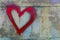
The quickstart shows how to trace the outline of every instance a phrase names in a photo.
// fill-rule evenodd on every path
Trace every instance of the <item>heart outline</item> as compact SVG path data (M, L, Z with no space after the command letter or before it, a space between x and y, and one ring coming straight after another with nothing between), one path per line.
M36 11L34 7L30 7L32 6L25 8L21 13L20 7L14 4L10 5L8 5L6 9L6 12L8 17L12 23L15 29L20 36L21 34L22 33L32 24L35 19L36 15ZM26 11L29 12L30 16L30 20L21 28L19 29L15 22L13 17L12 16L11 12L13 11L11 10L16 10L17 14L18 12L19 19Z

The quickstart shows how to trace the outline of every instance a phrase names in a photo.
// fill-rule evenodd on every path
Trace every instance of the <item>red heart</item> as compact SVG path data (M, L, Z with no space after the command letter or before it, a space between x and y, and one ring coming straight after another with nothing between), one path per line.
M35 19L36 14L34 13L36 13L35 8L31 7L28 7L22 11L21 11L19 6L12 4L13 5L8 5L6 9L6 12L8 16L14 27L19 35L25 31L29 26L29 25L33 24L32 23ZM21 28L19 29L14 20L11 13L13 11L11 10L16 10L18 14L19 18L20 17L26 12L29 12L30 16L30 20Z

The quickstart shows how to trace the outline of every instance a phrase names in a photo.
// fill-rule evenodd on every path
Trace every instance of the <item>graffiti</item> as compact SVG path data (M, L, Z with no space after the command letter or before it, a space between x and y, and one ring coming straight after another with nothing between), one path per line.
M8 6L7 5L6 12L10 20L14 26L14 27L19 35L27 29L25 28L28 28L30 24L33 24L31 23L35 20L36 14L36 12L34 8L32 7L28 7L21 12L18 6L17 6L13 4ZM16 10L18 14L19 18L20 17L26 12L30 12L28 13L32 16L30 16L30 20L25 24L27 25L25 25L20 29L19 29L14 20L11 14L12 10Z

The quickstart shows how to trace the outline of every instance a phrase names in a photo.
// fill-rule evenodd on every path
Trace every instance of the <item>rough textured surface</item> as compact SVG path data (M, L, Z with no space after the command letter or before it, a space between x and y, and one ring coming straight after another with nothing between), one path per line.
M23 40L27 39L28 40L28 39L33 40L31 39L38 40L60 40L60 0L54 0L56 1L50 0L0 0L0 40L20 40L25 39ZM6 14L6 5L13 4L13 3L21 7L21 11L28 6L34 6L35 10L36 8L36 13L37 15L36 19L32 25L30 25L30 27L23 33L19 36L16 32L14 28ZM20 29L26 22L27 21L28 21L30 15L26 12L21 18L20 17L19 19L16 11L12 11L12 13L16 13L14 14L13 15L14 18L16 23L19 27ZM27 18L27 16L28 16L28 17Z

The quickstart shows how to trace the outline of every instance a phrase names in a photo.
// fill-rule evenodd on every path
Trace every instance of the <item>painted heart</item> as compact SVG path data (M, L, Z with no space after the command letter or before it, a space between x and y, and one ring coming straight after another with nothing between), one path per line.
M36 15L36 11L35 8L30 6L31 7L28 7L21 11L19 6L18 6L14 4L10 5L8 5L6 9L6 14L7 12L8 17L13 25L16 31L20 36L21 34L22 33L32 24L35 19ZM19 18L23 15L24 15L25 12L28 12L30 14L30 18L28 22L21 28L19 29L16 23L15 22L15 21L12 15L12 10L16 10L17 14L18 14Z

